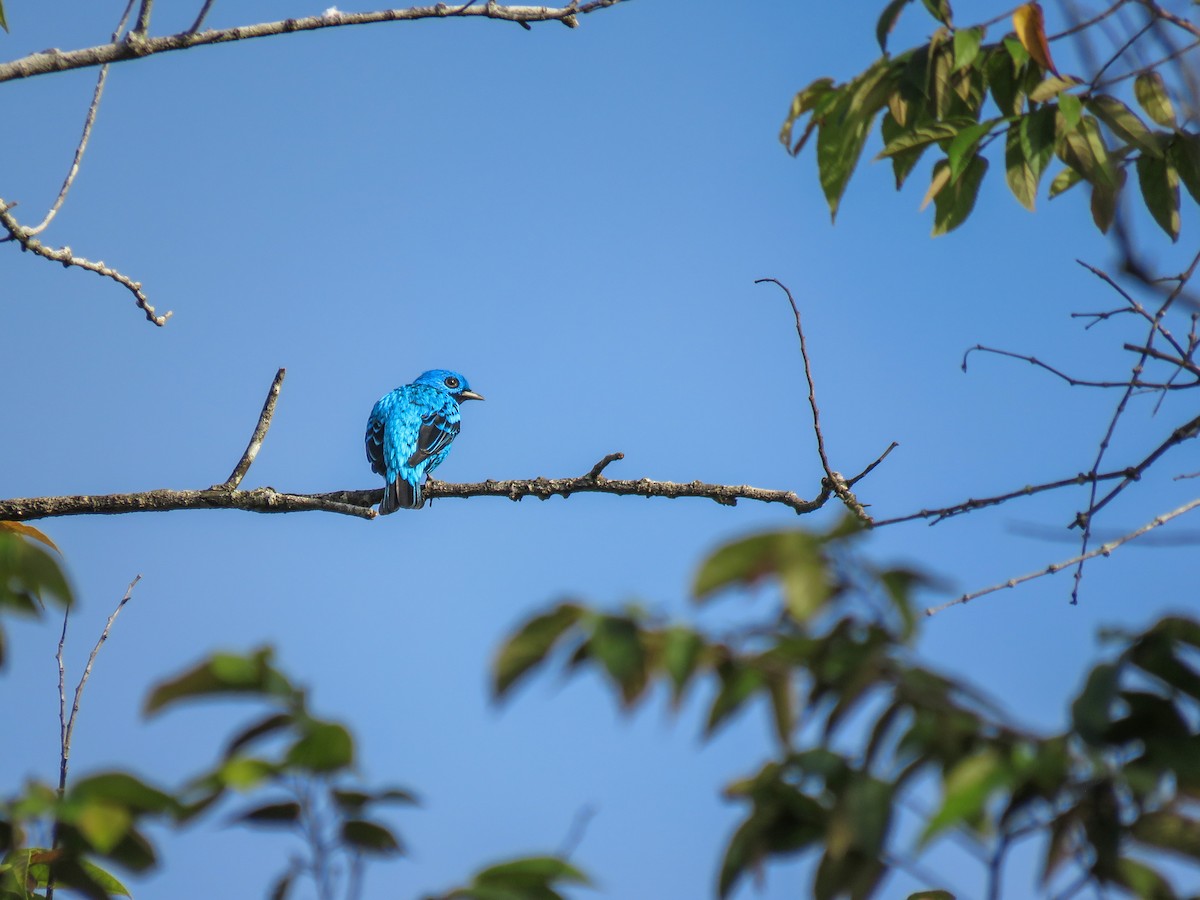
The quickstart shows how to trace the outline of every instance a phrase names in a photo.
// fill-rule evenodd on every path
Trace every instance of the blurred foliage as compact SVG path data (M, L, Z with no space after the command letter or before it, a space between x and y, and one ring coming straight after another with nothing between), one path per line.
M1135 173L1138 190L1155 221L1174 242L1180 232L1180 184L1200 204L1200 133L1182 126L1157 63L1144 67L1133 80L1132 98L1141 111L1107 90L1125 83L1103 64L1089 80L1059 74L1053 65L1038 3L1019 6L1013 19L1016 32L986 44L987 26L956 26L949 2L923 2L936 27L928 43L892 56L887 51L888 37L909 0L892 0L877 21L876 34L883 55L860 74L841 84L823 76L796 93L779 138L792 155L798 155L815 131L818 176L833 218L877 118L883 147L877 158L891 160L897 189L901 188L923 155L933 147L943 156L934 163L923 206L934 203L934 236L953 230L969 218L990 163L985 151L1000 146L1007 185L1020 204L1033 211L1041 183L1055 157L1062 164L1047 189L1050 199L1084 182L1090 190L1093 221L1103 233L1111 227L1129 169ZM1130 32L1130 41L1113 59L1124 53L1141 34Z
M986 861L981 878L999 879L1010 848L1025 840L1042 840L1042 887L1055 893L1073 881L1143 897L1176 897L1160 865L1165 853L1200 861L1200 823L1193 803L1200 795L1200 656L1200 622L1171 616L1138 633L1108 635L1116 651L1091 671L1073 704L1070 726L1060 733L1038 734L1015 723L983 694L916 662L911 647L918 626L911 595L928 580L908 568L876 568L855 551L858 526L850 519L825 533L791 530L759 534L721 547L700 565L693 598L703 604L731 591L766 593L774 599L764 616L718 636L638 611L601 612L576 602L563 603L528 620L502 647L494 664L493 689L502 698L538 667L560 658L569 672L591 667L607 681L625 709L643 703L658 684L675 708L690 690L702 698L708 737L750 705L768 712L775 744L763 766L726 786L726 796L746 808L720 862L717 889L722 898L773 858L808 853L817 859L811 895L818 898L882 896L887 873L915 862L928 846L951 831L966 837ZM935 782L941 794L915 834L897 828L899 807ZM950 896L934 883L920 897Z
M65 609L71 605L73 597L68 581L56 557L35 544L40 542L57 553L58 549L50 539L37 529L20 523L0 522L0 670L4 665L6 658L6 646L2 616L10 612L40 618L47 600Z

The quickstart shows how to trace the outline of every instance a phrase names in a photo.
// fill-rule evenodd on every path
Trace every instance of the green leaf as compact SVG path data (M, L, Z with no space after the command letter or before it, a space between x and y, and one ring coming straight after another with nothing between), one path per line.
M1083 109L1083 102L1074 94L1061 94L1058 99L1058 109L1062 115L1063 121L1066 129L1072 129L1077 128L1082 119Z
M1042 103L1079 84L1078 80L1071 78L1067 78L1051 75L1040 82L1029 94L1029 100L1038 103Z
M1048 197L1052 199L1079 183L1083 180L1082 175L1073 169L1068 167L1062 170L1052 181L1048 191Z
M1175 168L1180 179L1195 202L1200 203L1200 134L1183 131L1176 133L1167 147L1167 158Z
M1103 184L1093 184L1090 202L1090 210L1095 224L1102 234L1106 234L1115 218L1118 201L1118 191ZM1122 169L1119 174L1122 186L1124 182L1124 172Z
M600 662L620 691L624 706L630 706L641 696L647 684L645 651L637 623L627 617L605 616L598 621L589 640L591 655Z
M957 72L972 65L978 57L982 40L984 35L984 30L980 26L957 30L954 34L953 44L954 58L954 67Z
M793 99L789 112L781 128L779 140L792 155L796 155L802 147L803 143L807 136L793 149L792 145L794 128L797 121L808 112L813 111L824 98L835 90L833 80L827 77L818 79L797 93Z
M259 826L276 827L290 827L299 822L301 815L301 808L299 803L292 801L266 804L243 811L234 815L230 821Z
M662 655L663 665L672 685L672 704L678 706L688 685L695 673L705 645L704 639L691 630L683 626L675 626L665 631Z
M6 19L2 2L0 2L0 28L3 28L6 33L9 31L8 25Z
M950 165L951 179L952 183L958 179L976 153L980 141L1003 119L991 119L965 128L958 133L951 142L947 152L947 158Z
M546 613L540 614L527 621L502 647L493 666L493 696L502 697L528 672L543 661L555 644L568 630L579 622L584 612L583 608L573 603L563 603Z
M890 155L897 191L901 188L904 182L929 145L925 144L908 150L896 152ZM881 133L885 146L907 132L890 110L883 118L881 125Z
M271 698L296 699L297 693L285 677L272 666L273 651L269 648L261 648L250 655L217 653L181 674L155 686L144 705L144 712L149 715L181 701L225 696L231 694L243 694Z
M341 831L342 842L364 853L385 856L404 853L402 844L389 829L377 823L359 819L351 819L343 823Z
M1100 133L1097 121L1094 117L1085 116L1077 128L1063 131L1056 149L1063 160L1091 183L1115 190L1119 187L1119 181Z
M983 66L993 99L1002 115L1007 116L1020 115L1024 108L1024 95L1019 92L1014 65L1012 57L1002 45L990 51Z
M926 890L917 892L909 895L905 900L956 900L955 895L945 890L936 889L932 890Z
M114 896L132 897L131 892L120 880L104 869L86 860L79 860L78 863L91 880L109 895Z
M703 562L693 585L694 597L701 602L718 591L733 586L749 586L767 577L776 577L780 580L787 610L798 621L804 621L820 610L833 592L828 566L822 550L824 542L817 536L801 530L788 530L757 535L737 541L720 548Z
M1015 67L1021 67L1031 60L1028 52L1021 43L1015 36L1006 36L1002 42L1003 46L1007 51Z
M122 842L129 832L133 823L133 815L127 807L109 802L96 800L84 803L70 818L73 824L92 847L101 854L108 854Z
M903 8L911 2L911 0L892 0L885 8L877 22L876 29L876 37L882 53L887 53L887 40Z
M1180 215L1179 208L1180 198L1178 174L1165 158L1158 158L1143 154L1137 158L1136 165L1140 189L1145 203L1155 220L1173 242L1178 239L1180 228Z
M932 17L948 27L952 24L952 12L949 0L922 0L923 4Z
M1055 136L1055 111L1048 107L1041 107L1010 126L1006 135L1005 161L1006 165L1006 180L1014 196L1031 212L1035 207L1038 185L1046 166L1053 155Z
M1109 128L1117 138L1135 145L1138 149L1155 157L1163 157L1163 151L1154 135L1135 113L1121 101L1108 95L1098 95L1088 99L1086 103L1087 109Z
M1135 80L1134 87L1135 97L1146 112L1157 124L1173 129L1177 126L1175 114L1162 75L1156 71L1139 74Z
M965 222L973 209L981 183L988 167L987 160L977 155L971 158L970 162L960 178L940 189L934 199L935 207L934 225L932 235L937 236L953 230ZM937 177L938 167L944 166L948 167L948 163L941 161L935 167L935 178Z
M945 122L932 122L901 131L895 138L886 142L876 159L888 158L918 147L923 148L930 144L955 137L962 129L975 125L971 119L956 119Z
M926 825L919 840L922 846L947 828L973 824L983 811L990 795L1008 780L1008 771L994 749L987 748L963 759L945 774L942 806Z
M346 728L336 723L320 722L313 722L307 727L307 732L289 748L286 757L287 764L314 772L332 772L352 765L354 757L354 739Z

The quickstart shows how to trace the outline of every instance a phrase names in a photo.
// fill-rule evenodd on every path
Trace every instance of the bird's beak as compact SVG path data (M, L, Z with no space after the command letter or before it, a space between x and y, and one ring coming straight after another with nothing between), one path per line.
M481 395L473 391L468 390L462 392L459 396L459 400L476 400L483 401L485 398Z

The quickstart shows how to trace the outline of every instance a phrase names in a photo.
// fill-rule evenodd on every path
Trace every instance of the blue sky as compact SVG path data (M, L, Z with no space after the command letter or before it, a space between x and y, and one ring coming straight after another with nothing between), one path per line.
M758 485L815 495L820 479L790 309L766 276L787 282L801 302L832 466L854 474L894 440L901 446L857 491L884 518L1086 470L1116 398L1062 385L1022 362L977 356L964 376L960 356L976 342L1036 355L1086 376L1124 377L1121 323L1084 330L1069 312L1115 307L1115 297L1073 260L1112 265L1115 251L1092 229L1082 194L1021 210L994 164L970 223L933 241L931 212L917 213L926 174L896 195L888 166L863 164L832 228L810 156L789 159L775 139L793 92L821 74L845 79L873 60L875 5L635 2L585 17L579 29L456 20L341 29L174 53L114 67L82 174L45 240L122 268L175 316L163 330L149 325L117 285L0 247L0 337L8 351L0 493L7 497L201 487L224 480L244 447L277 366L289 369L272 429L245 483L301 492L377 486L361 450L366 417L377 397L432 367L458 368L488 400L465 409L462 433L438 477L456 481L582 474L609 451L626 453L609 475ZM146 686L216 649L275 644L283 666L311 688L314 708L355 728L366 779L411 786L425 803L396 817L411 857L370 871L367 897L413 896L454 885L485 861L559 847L580 808L596 809L575 857L609 897L707 897L738 810L719 799L721 785L758 767L769 748L766 716L752 708L713 741L701 742L700 696L673 718L660 697L623 716L598 680L539 675L500 710L488 702L487 667L502 639L523 618L566 596L610 607L635 599L670 616L694 617L686 592L697 562L720 543L759 529L829 523L833 508L800 523L786 508L576 495L565 501L471 499L369 522L334 516L192 512L47 521L82 598L68 652L75 674L129 580L144 575L92 674L75 738L74 773L126 765L175 784L204 765L250 711L231 705L180 710L148 722L138 712ZM1194 563L1190 550L1135 546L1090 566L1080 606L1068 606L1068 576L1044 579L931 619L920 644L925 660L988 690L1030 726L1058 727L1103 625L1139 625L1192 602ZM1084 499L1082 493L1040 497L929 528L919 523L880 530L867 544L874 558L915 563L970 591L1074 555L1076 545L1015 534L1021 525L1065 526ZM73 149L96 74L87 70L5 84L0 194L30 220L54 198ZM287 860L289 841L213 823L160 839L162 870L130 884L140 897L256 896ZM12 659L0 683L8 727L0 733L0 788L55 776L57 754L56 623L12 626ZM121 11L114 4L12 1L2 57L104 43ZM1171 476L1198 468L1186 446L1109 511L1101 527L1120 534L1191 498ZM1110 458L1124 466L1157 445L1184 415L1174 397L1155 418L1145 397L1135 404ZM293 2L216 3L209 24L216 27L318 13ZM1134 224L1166 272L1182 268L1198 224L1190 206L1173 249L1140 216ZM804 867L780 866L738 896L791 897L807 884ZM953 885L979 885L975 863L948 851L933 862ZM892 40L896 49L926 39L931 20L912 7ZM196 10L159 5L153 32L184 29ZM957 3L960 22L992 17L994 5Z

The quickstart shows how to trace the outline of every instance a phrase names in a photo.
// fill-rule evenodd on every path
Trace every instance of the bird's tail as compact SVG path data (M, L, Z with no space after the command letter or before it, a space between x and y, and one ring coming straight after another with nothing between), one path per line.
M401 474L396 477L394 481L385 485L384 495L379 508L380 515L389 514L400 508L411 509L418 509L423 505L424 499L420 485L411 483Z

